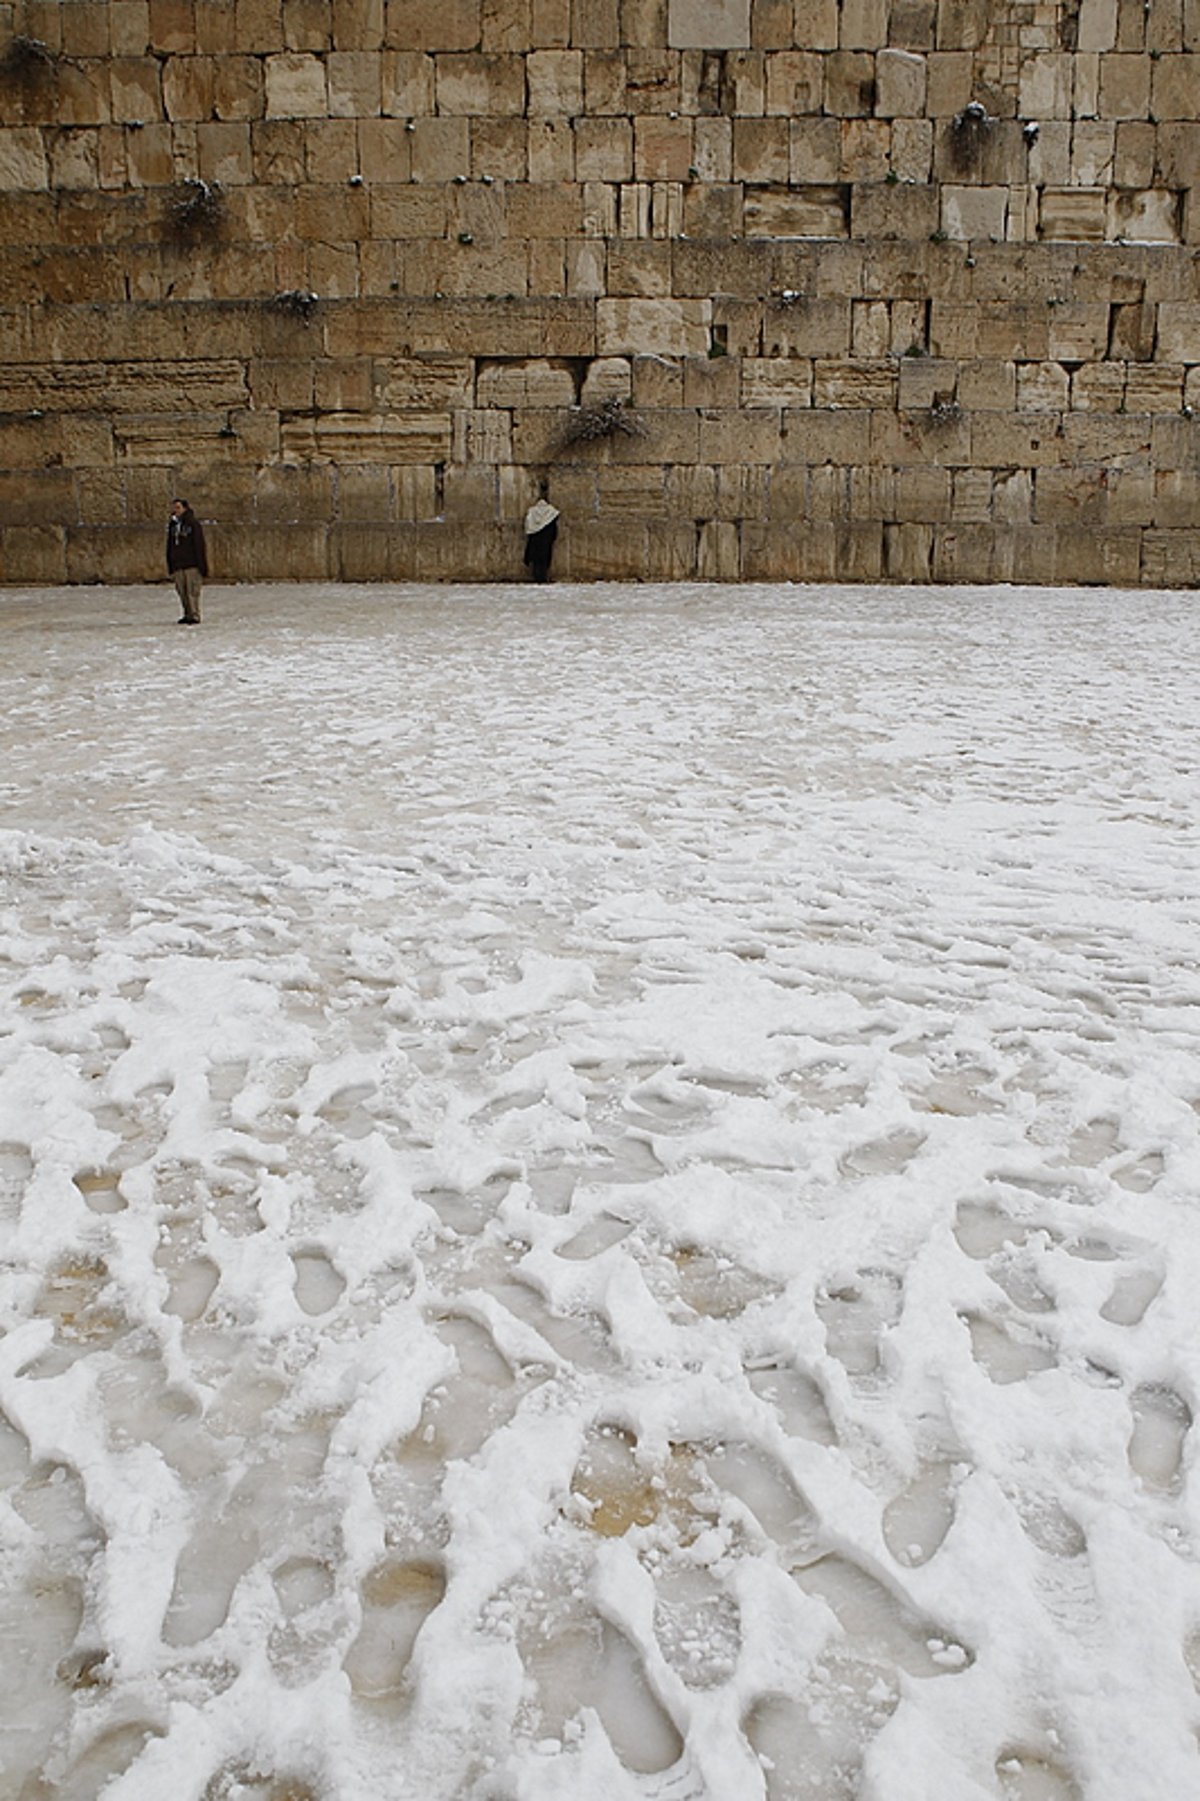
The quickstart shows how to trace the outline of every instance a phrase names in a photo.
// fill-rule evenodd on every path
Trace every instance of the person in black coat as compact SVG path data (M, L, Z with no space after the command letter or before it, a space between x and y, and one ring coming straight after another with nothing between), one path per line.
M559 511L546 499L546 487L543 483L541 496L528 510L525 517L525 546L523 560L534 582L543 583L548 582L550 564L558 529Z
M203 530L200 522L187 502L178 498L173 501L167 534L166 549L167 570L172 576L183 609L178 624L197 625L201 623L201 603L202 583L208 572L207 554Z

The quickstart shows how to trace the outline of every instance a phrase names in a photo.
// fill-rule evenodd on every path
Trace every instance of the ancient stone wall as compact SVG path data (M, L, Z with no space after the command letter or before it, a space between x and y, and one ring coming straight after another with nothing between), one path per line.
M182 491L212 525L216 575L226 579L496 579L520 574L520 519L544 475L565 519L556 570L572 578L1002 580L1191 584L1200 569L1200 483L1193 407L1200 392L1200 0L20 0L0 6L0 580L140 580L159 573L168 500Z

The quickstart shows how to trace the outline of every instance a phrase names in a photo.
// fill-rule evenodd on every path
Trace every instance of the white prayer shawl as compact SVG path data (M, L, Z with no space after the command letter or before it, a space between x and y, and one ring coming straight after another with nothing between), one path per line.
M531 535L543 529L559 517L559 510L544 499L540 499L528 509L525 517L524 528L527 535Z

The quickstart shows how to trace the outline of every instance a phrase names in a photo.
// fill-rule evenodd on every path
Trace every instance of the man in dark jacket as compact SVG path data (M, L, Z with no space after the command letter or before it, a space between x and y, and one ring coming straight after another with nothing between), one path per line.
M205 540L200 522L187 502L178 498L173 501L167 535L166 552L167 568L172 576L183 609L179 624L197 625L201 623L201 601L202 583L208 572Z

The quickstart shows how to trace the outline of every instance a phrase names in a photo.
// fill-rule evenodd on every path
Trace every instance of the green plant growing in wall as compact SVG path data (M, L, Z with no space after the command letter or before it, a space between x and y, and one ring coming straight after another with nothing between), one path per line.
M223 225L225 214L225 199L220 184L192 177L183 181L172 193L168 202L167 223L169 234L178 241L187 242L218 235Z

